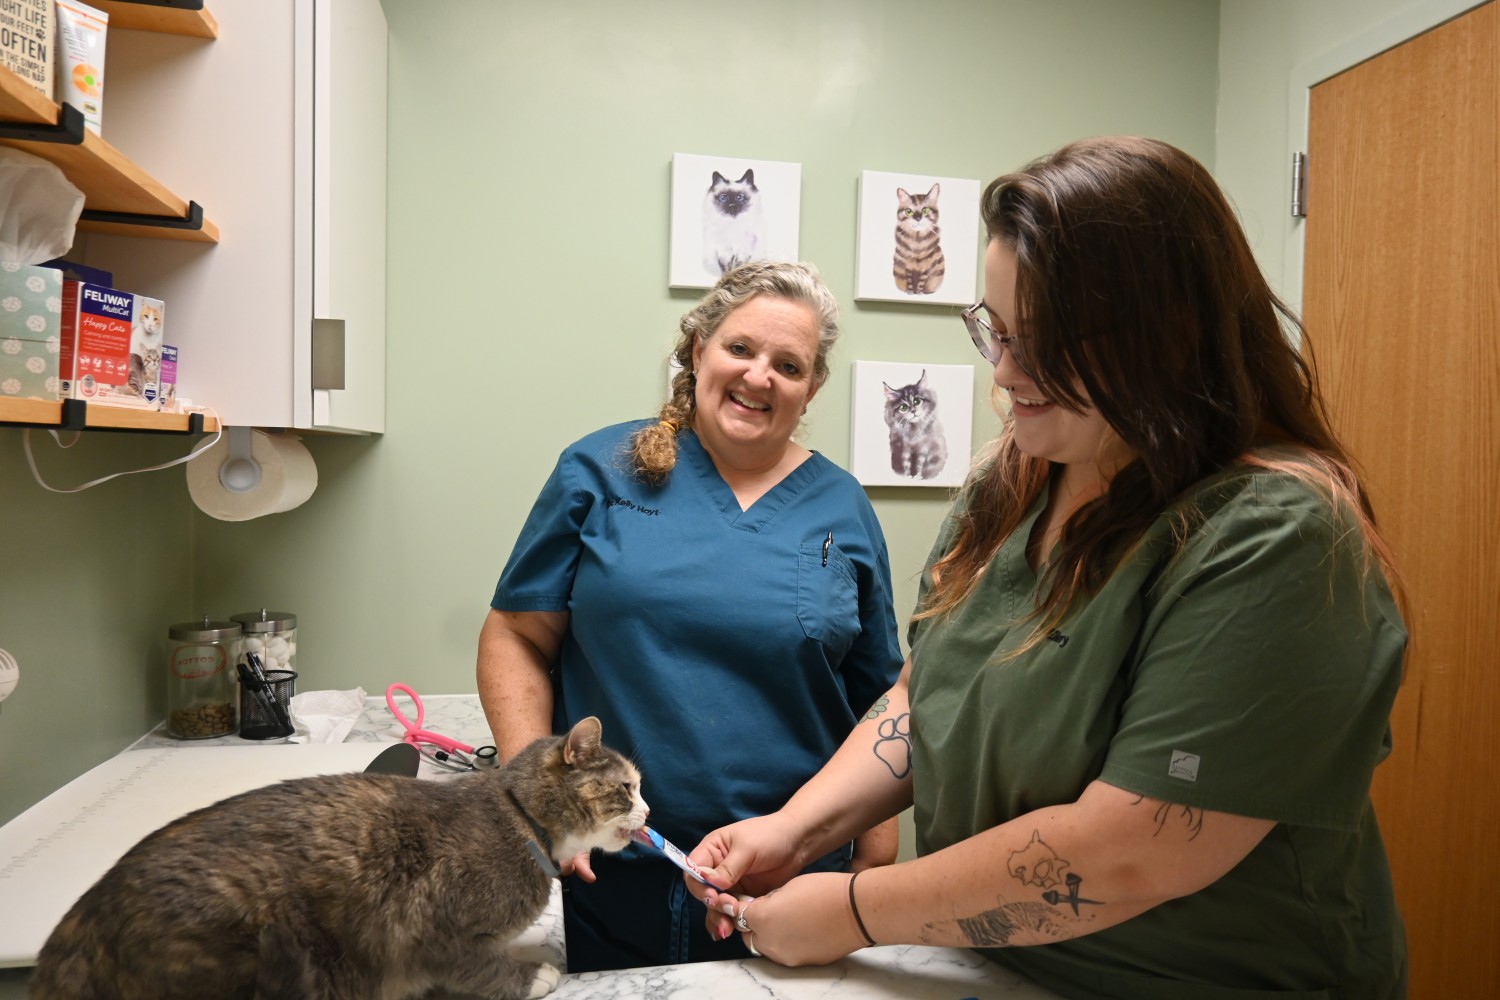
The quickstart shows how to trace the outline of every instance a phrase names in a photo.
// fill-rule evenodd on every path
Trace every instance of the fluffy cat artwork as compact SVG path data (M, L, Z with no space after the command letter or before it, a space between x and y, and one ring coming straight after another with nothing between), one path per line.
M537 740L504 766L440 782L383 774L342 774L290 780L234 796L175 820L138 843L74 904L43 946L29 987L32 1000L345 1000L399 1000L442 987L460 995L505 1000L546 996L560 980L555 966L510 957L504 945L542 914L556 862L592 848L620 851L648 818L636 767L601 742L601 723L590 717L562 736Z
M677 153L672 157L669 285L678 288L709 288L728 270L749 260L798 260L801 166L796 163Z
M894 238L893 275L897 290L909 295L929 295L937 292L942 286L945 270L944 256L941 244L940 215L938 203L941 186L935 182L925 194L912 194L903 188L897 188L897 221Z
M916 382L894 388L884 382L885 402L884 413L889 432L890 459L892 470L901 476L924 480L931 479L941 473L947 462L947 446L942 427L937 417L937 394L928 385L925 368Z
M969 464L975 372L974 366L865 361L853 362L853 410L850 470L862 484L873 486L942 487L961 486Z
M753 169L747 169L737 181L731 181L715 170L704 197L703 214L703 265L710 274L717 276L739 265L763 256L766 243L766 221L761 192L756 186Z

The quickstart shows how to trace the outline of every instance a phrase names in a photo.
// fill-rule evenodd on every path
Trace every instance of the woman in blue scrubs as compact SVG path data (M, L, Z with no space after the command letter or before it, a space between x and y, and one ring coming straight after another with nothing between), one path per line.
M479 642L478 689L497 744L507 759L535 738L563 730L590 714L601 718L606 741L639 763L653 828L678 845L694 845L713 828L776 809L829 759L860 718L895 680L901 665L885 540L867 497L852 476L791 438L828 373L828 354L837 336L837 303L813 267L791 262L755 262L728 273L682 321L672 399L656 418L606 427L566 448L542 490L503 571ZM702 905L685 891L679 871L655 852L633 845L620 855L574 858L563 898L569 972L741 957L747 954L737 935L713 941L704 927ZM895 860L894 819L815 860L809 871L857 871ZM728 743L719 735L728 727L743 737Z

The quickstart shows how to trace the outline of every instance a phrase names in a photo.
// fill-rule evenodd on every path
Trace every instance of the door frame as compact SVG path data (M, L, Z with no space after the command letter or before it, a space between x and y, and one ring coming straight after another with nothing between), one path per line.
M1291 163L1294 154L1307 151L1310 90L1318 84L1489 2L1485 0L1427 0L1419 5L1408 8L1337 46L1294 67L1289 76L1285 186L1283 204L1289 213L1292 197ZM1297 216L1286 231L1281 285L1284 301L1300 314L1302 306L1304 266L1304 220Z

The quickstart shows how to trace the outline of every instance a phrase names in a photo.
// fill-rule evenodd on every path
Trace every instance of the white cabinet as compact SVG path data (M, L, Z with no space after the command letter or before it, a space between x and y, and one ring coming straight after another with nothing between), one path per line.
M214 6L220 36L214 42L135 31L116 31L109 43L104 136L129 149L139 166L212 209L221 237L216 245L137 240L95 233L79 236L84 261L113 271L117 286L166 301L166 340L180 350L179 394L213 407L226 425L383 432L385 408L386 25L379 0L234 0ZM328 388L314 377L314 354L333 347L341 331L342 387Z

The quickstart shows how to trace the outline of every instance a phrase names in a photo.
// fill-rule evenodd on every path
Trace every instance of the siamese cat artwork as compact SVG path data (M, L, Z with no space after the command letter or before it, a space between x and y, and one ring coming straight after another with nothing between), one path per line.
M764 256L767 245L765 213L761 193L755 183L753 169L747 169L738 181L731 181L717 171L712 172L712 180L706 192L703 207L703 267L715 278L739 265Z
M882 382L885 393L885 421L889 429L890 456L892 470L902 476L919 479L931 479L942 473L947 461L947 444L942 427L937 418L937 394L927 385L925 368L917 382L894 388Z
M937 292L942 285L945 273L945 262L940 240L938 199L941 185L934 183L926 194L910 194L904 189L897 189L897 219L893 265L893 277L898 290L909 295L925 295Z
M32 1000L397 1000L443 988L459 995L504 1000L544 997L560 982L557 967L508 955L505 945L542 914L560 861L592 848L620 851L650 812L640 795L640 774L628 760L601 743L601 722L590 716L563 736L538 739L505 765L440 781L366 772L295 779L243 793L181 817L141 840L74 904L43 946L29 987Z

